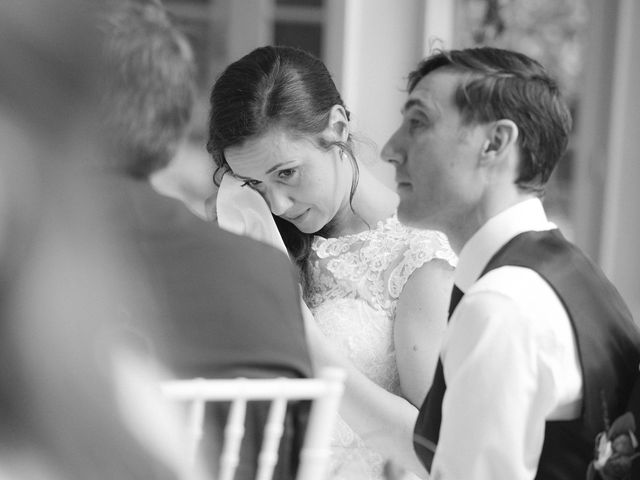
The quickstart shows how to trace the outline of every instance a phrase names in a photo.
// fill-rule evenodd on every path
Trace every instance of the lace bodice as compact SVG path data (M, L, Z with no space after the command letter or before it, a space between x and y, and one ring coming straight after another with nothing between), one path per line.
M390 392L400 395L400 386L393 339L393 331L397 301L410 275L426 262L438 258L455 265L456 259L445 236L441 232L417 230L401 225L395 215L375 225L373 229L356 234L335 238L314 237L308 265L309 283L305 299L324 335L369 378ZM382 479L383 456L365 447L363 441L340 418L336 431L333 448L332 479Z
M418 230L402 225L394 215L383 221L380 221L374 229L351 235L334 238L314 237L311 256L309 260L311 277L309 293L304 297L311 309L329 300L345 298L360 298L368 302L372 308L384 309L391 317L395 312L395 305L405 283L413 271L431 259L439 258L455 264L456 258L443 233L426 230Z

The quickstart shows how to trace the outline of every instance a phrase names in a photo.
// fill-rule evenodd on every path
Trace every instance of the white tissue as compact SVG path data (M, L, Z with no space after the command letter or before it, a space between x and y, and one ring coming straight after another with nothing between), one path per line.
M287 251L268 206L260 194L251 188L242 186L242 182L227 173L222 179L217 195L216 206L218 226L232 233L246 236L270 245L286 253Z

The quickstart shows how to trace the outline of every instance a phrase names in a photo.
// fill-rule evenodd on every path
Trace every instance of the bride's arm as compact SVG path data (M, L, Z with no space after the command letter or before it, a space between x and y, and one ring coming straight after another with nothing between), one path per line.
M393 394L376 384L354 367L352 363L333 348L319 329L308 309L303 307L307 336L315 369L327 366L337 366L344 369L347 373L344 396L340 408L340 414L350 426L369 446L400 465L426 479L426 471L414 453L413 444L413 430L417 416L417 409L402 397Z
M406 283L398 300L394 330L394 337L397 363L403 395L414 405L421 406L431 385L440 350L441 343L446 324L448 305L453 282L453 268L443 260L434 259L426 263L412 273Z

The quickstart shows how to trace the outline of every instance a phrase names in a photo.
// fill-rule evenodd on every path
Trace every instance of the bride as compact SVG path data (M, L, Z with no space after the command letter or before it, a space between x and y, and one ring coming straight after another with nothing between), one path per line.
M304 300L314 315L307 325L311 353L316 367L339 364L349 372L333 444L331 479L381 479L387 459L421 476L427 475L412 450L413 429L418 410L430 386L443 332L455 258L445 237L440 232L415 230L400 224L396 216L398 196L375 178L356 157L349 121L349 114L324 64L304 51L286 47L260 47L229 66L212 87L208 149L217 166L216 183L226 173L263 197L272 212L288 253L298 268Z

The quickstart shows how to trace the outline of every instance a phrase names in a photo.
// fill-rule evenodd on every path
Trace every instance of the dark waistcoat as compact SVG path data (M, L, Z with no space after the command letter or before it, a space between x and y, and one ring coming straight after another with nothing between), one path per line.
M571 322L576 341L583 380L583 402L580 418L570 421L546 421L545 438L535 480L569 480L585 478L587 468L594 455L594 439L605 427L604 418L615 419L627 409L631 389L637 376L640 359L640 334L618 292L599 269L581 252L564 238L558 230L540 232L525 232L513 238L494 255L480 276L502 266L518 266L532 269L548 282L560 299ZM433 453L428 445L437 444L440 427L442 400L446 387L441 366L439 362L432 387L421 409L415 429L416 439L414 443L417 454L430 471Z

